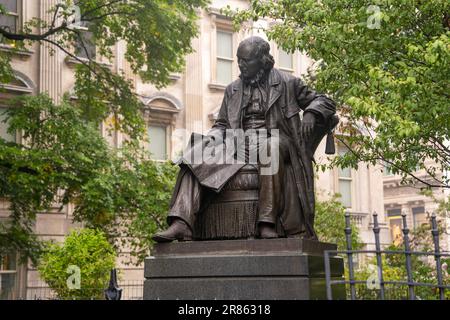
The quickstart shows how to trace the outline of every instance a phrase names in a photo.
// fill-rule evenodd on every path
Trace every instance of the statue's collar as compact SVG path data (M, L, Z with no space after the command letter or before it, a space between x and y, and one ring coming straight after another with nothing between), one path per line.
M273 86L280 84L281 78L281 76L278 70L274 68L273 67L269 74L269 78L268 80L270 85Z

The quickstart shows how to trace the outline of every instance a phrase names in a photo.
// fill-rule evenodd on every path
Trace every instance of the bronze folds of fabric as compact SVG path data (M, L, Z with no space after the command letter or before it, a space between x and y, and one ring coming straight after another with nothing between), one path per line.
M227 183L218 197L214 199L204 211L198 214L195 225L194 238L203 240L251 238L255 236L256 230L256 222L258 214L258 171L255 166L247 165Z

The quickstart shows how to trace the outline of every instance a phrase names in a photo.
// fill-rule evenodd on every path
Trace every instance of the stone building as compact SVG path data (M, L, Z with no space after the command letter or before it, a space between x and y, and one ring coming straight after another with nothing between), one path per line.
M433 212L437 213L438 205L437 201L441 201L449 197L448 191L443 188L433 188L432 193L433 197L427 196L421 193L421 188L425 187L425 184L419 183L413 186L402 184L401 176L393 174L386 165L383 174L384 204L387 222L390 230L392 242L396 243L402 239L402 213L406 214L406 220L409 228L414 229L426 223L430 223L430 216ZM450 247L450 239L448 235L450 231L450 222L449 217L438 217L438 219L442 219L446 228L441 241L442 249L448 251ZM422 169L412 173L418 178L430 184L435 184L425 171ZM430 160L425 163L429 167L437 165Z
M123 71L128 78L132 80L137 92L141 96L145 111L144 114L151 140L148 146L157 161L175 157L185 145L184 138L192 132L207 132L215 118L223 96L226 85L239 76L237 61L235 54L239 42L247 36L258 33L255 29L237 33L232 30L231 21L220 13L220 8L226 6L244 8L248 6L248 1L234 0L230 1L214 0L208 10L199 11L200 36L192 41L194 52L186 57L186 66L183 73L171 75L171 84L166 88L158 90L150 84L143 83L137 75L132 74L130 67L124 58L124 43L118 42L114 49L115 57L111 63L96 54L96 59L107 64L116 72ZM16 80L12 83L3 85L5 91L0 92L0 108L8 108L7 98L18 95L31 95L46 92L57 102L65 92L70 92L74 84L74 66L76 62L57 49L52 56L48 45L34 43L26 50L15 53L12 59L12 64L16 74ZM360 170L346 169L336 169L316 174L318 198L324 199L337 192L342 195L342 200L360 229L362 239L370 249L374 242L370 227L372 212L384 213L383 196L383 177L379 167L361 165ZM40 280L37 271L30 265L19 265L13 256L8 263L4 261L0 264L0 284L11 280L15 284L9 288L4 287L3 292L14 292L15 297L24 297L33 298L37 288L44 285ZM40 0L36 1L16 0L2 0L1 3L6 5L10 14L1 21L17 29L23 22L35 17L51 20L47 12L50 7L56 4L58 0ZM54 211L37 215L35 231L41 238L62 241L70 229L75 227L71 221L72 209L70 205L59 211ZM290 55L271 42L271 50L276 62L276 67L298 76L306 73L312 62L308 57L298 52ZM123 281L143 281L142 267L135 267L122 265ZM121 132L117 132L112 136L107 136L106 129L102 128L104 135L113 146L120 146L122 142ZM380 220L382 227L382 243L391 242L384 215L380 214ZM5 138L20 141L20 136L11 136L6 133L5 124L0 122L0 135ZM317 162L327 161L324 151L325 145L324 140L316 155ZM8 216L8 202L0 201L0 216ZM3 43L0 47L1 51L10 51L10 45ZM339 152L346 152L342 146L338 146ZM264 27L267 22L261 21L257 23ZM95 48L90 47L89 51L95 54Z

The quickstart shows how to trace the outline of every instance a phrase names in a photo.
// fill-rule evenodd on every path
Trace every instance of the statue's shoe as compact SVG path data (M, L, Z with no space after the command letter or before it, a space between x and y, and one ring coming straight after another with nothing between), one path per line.
M184 221L177 219L170 226L167 230L157 233L152 237L153 240L160 243L165 242L171 242L175 240L182 241L188 241L192 240L192 233L188 225Z
M270 239L277 238L279 237L277 231L276 233L275 227L274 225L263 223L265 224L261 224L258 228L259 232L259 238L264 239Z

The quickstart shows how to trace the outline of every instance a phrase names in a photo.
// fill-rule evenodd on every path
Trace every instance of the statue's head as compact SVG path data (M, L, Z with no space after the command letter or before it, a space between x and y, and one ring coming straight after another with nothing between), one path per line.
M273 56L269 53L270 51L270 47L269 43L262 38L257 36L253 36L248 38L247 38L240 43L237 51L237 55L239 68L241 72L241 76L245 79L251 79L255 77L259 72L263 71L268 72L273 68L274 62Z

